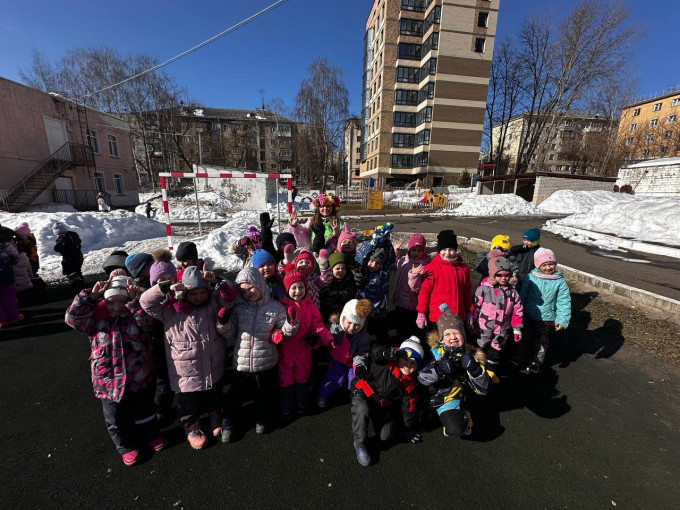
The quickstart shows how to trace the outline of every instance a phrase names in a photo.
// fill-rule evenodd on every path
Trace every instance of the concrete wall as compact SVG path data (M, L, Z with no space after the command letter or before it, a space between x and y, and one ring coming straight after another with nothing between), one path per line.
M620 187L627 184L632 187L636 195L652 195L656 196L667 195L677 196L680 192L680 163L672 165L653 166L638 168L620 168L616 184Z
M267 203L276 203L276 180L263 178L199 178L197 184L198 190L210 189L224 193L228 199L238 205L238 208L244 210L262 210L267 209Z
M614 186L614 182L600 181L580 179L552 177L539 176L536 179L533 196L532 203L538 205L545 200L556 191L565 189L577 191L593 191L597 190L612 191Z

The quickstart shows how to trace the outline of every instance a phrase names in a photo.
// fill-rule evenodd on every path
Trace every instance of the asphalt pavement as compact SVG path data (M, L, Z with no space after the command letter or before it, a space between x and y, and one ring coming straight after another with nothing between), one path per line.
M43 303L26 309L27 322L14 328L0 331L0 445L0 507L5 509L74 508L214 509L219 508L489 508L677 508L680 497L678 478L680 471L680 380L675 369L627 345L618 332L590 326L588 315L575 310L571 327L555 338L545 367L538 376L503 377L492 395L474 406L475 431L470 439L445 438L437 425L426 428L422 445L399 443L379 449L373 445L376 462L366 469L357 464L352 446L349 404L340 398L330 409L307 416L265 436L255 435L251 405L244 408L243 421L249 424L244 436L234 444L213 443L203 451L192 451L176 424L165 430L173 442L169 448L132 467L124 466L106 432L100 404L93 395L89 374L89 341L63 324L63 315L73 293L68 287L51 287L41 296ZM452 226L463 235L465 223L455 219ZM489 227L478 234L487 238L495 227Z

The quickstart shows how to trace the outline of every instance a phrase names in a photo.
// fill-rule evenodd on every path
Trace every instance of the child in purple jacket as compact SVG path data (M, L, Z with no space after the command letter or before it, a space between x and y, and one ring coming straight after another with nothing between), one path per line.
M395 264L396 269L395 290L393 298L395 309L396 326L399 338L407 338L411 336L417 336L424 345L425 331L417 327L416 323L417 315L418 294L423 278L423 267L431 262L430 256L425 253L426 242L423 234L413 234L408 241L408 253L399 259L399 249L402 244L401 240L395 243L395 255L398 260Z

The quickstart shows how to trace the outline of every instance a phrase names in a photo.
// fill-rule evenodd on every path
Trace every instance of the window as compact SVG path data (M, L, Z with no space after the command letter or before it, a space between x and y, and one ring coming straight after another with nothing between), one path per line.
M221 125L222 132L223 131L228 131L229 129L229 125L225 123Z
M415 145L418 147L424 145L429 145L430 141L430 130L426 129L421 131L415 135Z
M402 112L394 112L394 126L409 127L415 126L415 118L416 114L412 113Z
M428 106L417 112L416 117L416 125L419 125L423 123L432 121L432 106Z
M261 164L260 162L260 170L262 171L266 171L266 163L262 162Z
M480 27L488 27L489 12L479 12L478 15L477 26Z
M660 149L660 154L665 155L668 149L667 146L661 146Z
M650 148L649 150L648 148L643 150L643 156L648 156L650 153Z
M403 43L399 43L398 50L398 59L417 60L421 60L421 46L418 44Z
M401 0L401 9L419 12L425 12L427 8L432 1L433 0Z
M397 89L395 92L395 104L404 105L417 105L418 101L418 91L413 90L405 90Z
M125 193L123 178L123 174L114 174L114 183L115 191L117 195L124 195Z
M211 130L214 131L219 131L221 127L220 128L220 123L216 122L212 122L214 123L211 123Z
M420 70L417 68L405 67L399 66L397 70L397 82L416 83L420 82L419 77Z
M641 114L640 113L641 109L639 108L637 108L633 110L633 116L637 116Z
M95 185L98 192L102 192L106 191L105 181L104 174L99 172L95 172L94 175L95 181Z
M428 99L434 99L434 91L435 83L429 83L419 90L418 95L418 101L417 99L418 104Z
M265 161L266 157L266 151L260 151L260 159L261 161Z
M654 103L653 110L655 112L660 110L662 106L662 102L660 102L655 104Z
M119 157L119 153L118 146L117 137L112 135L108 135L108 140L109 152L111 156L115 157Z
M672 100L671 106L674 107L680 105L680 97Z
M273 159L277 158L276 157L276 153L274 151L270 151L270 157Z
M669 115L667 119L667 123L672 123L676 121L677 119L677 115L673 114L675 115Z
M400 22L400 34L404 35L423 36L423 21L414 19L402 18Z
M478 53L483 53L485 49L485 38L475 38L474 51Z
M646 142L650 142L653 141L654 137L654 135L652 134L648 134L647 136L646 134L645 140Z
M651 119L649 122L650 127L653 127L657 125L658 123L658 118L653 118L655 119Z
M439 24L441 16L441 6L435 6L430 13L426 18L423 25L423 34L427 33L433 24Z
M637 123L631 123L629 130L632 131L636 130L637 128Z
M277 164L272 164L270 165L272 170L276 170L277 168Z
M272 134L276 133L276 126L270 126L269 128L269 132Z
M432 58L422 66L420 70L420 75L421 79L425 77L427 74L432 75L436 74L436 66L437 60L436 58Z
M672 132L670 131L666 131L664 134L664 138L670 138L672 136Z
M94 154L100 154L99 141L97 132L91 130L87 130L87 138L88 144Z
M393 142L391 146L399 148L410 148L414 146L415 135L411 134L401 133L393 133Z
M434 49L438 49L438 40L439 32L434 32L424 41L422 48L422 54L425 55L429 52Z
M414 165L414 156L409 154L393 154L391 157L391 166L394 168L412 168Z
M572 127L573 125L573 121L571 120L566 120L565 123L565 127Z
M631 145L633 140L632 138L626 138L625 143L625 145Z

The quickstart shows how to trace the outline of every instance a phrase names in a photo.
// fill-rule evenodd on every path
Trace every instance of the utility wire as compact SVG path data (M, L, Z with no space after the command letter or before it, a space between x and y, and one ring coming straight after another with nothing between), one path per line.
M245 25L256 18L286 2L288 0L278 0L254 14L204 41L181 53L159 64L118 82L98 90L82 96L81 100L102 92L111 89L149 73L153 72L191 53L213 42L227 34Z

